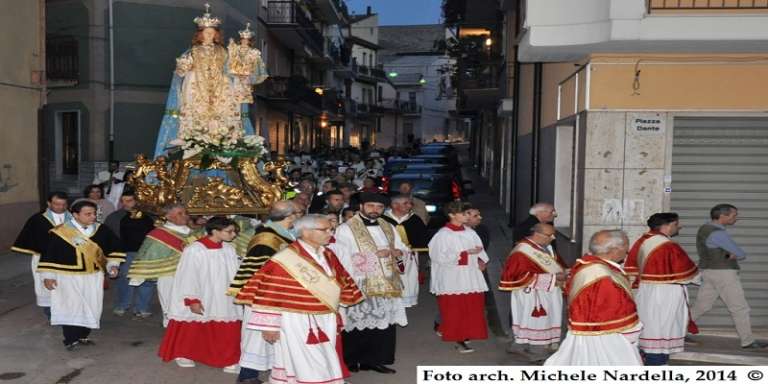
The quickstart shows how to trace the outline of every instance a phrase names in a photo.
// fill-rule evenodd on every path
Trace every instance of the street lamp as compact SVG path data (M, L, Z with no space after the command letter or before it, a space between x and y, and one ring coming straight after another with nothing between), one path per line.
M315 87L317 88L314 88L314 92L317 93L317 94L322 96L324 93L324 92L323 88L319 87Z
M492 38L491 37L487 37L489 38L486 38L485 42L485 46L488 47L492 46L493 42Z

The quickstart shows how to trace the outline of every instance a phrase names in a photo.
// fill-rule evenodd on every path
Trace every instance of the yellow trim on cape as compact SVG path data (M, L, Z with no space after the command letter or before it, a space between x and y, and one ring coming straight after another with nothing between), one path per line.
M332 312L337 312L339 305L342 288L336 280L335 275L327 276L326 272L303 257L294 249L290 247L275 254L271 259L278 264L318 300L329 308ZM312 305L307 302L302 305Z

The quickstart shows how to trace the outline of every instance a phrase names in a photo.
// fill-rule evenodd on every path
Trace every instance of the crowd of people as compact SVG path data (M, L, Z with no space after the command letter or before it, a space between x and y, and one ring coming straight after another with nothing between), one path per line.
M105 278L113 279L116 293L112 310L116 316L152 317L151 302L157 294L165 331L158 353L163 361L174 361L179 367L190 368L200 363L238 374L238 383L258 383L268 372L270 383L343 383L353 372L368 370L384 374L394 373L396 329L408 325L407 309L417 305L419 289L429 275L429 290L438 302L434 332L463 354L475 351L468 342L488 338L485 304L489 239L479 211L467 202L453 201L444 207L447 223L434 234L426 228L430 217L407 183L385 195L376 182L387 159L374 151L365 161L354 153L313 159L297 154L286 199L275 203L265 217L190 217L182 204L164 206L161 218L143 212L130 188L123 188L116 210L105 203L103 186L89 186L84 197L68 206L69 195L57 191L48 196L48 209L29 218L12 249L32 255L31 265L37 300L52 324L62 326L63 344L70 352L92 344L91 330L100 328ZM672 238L680 230L679 217L672 213L656 213L648 219L649 231L630 247L626 234L619 230L598 231L589 241L587 254L568 267L556 250L555 207L544 202L531 207L530 217L514 229L516 245L504 262L499 290L510 291L513 343L553 365L667 364L669 355L683 350L686 332L695 332L695 320L708 310L719 295L729 305L744 348L765 348L751 336L748 308L738 278L738 262L746 256L724 229L736 221L737 208L721 204L712 209L712 222L700 228L696 243L701 260L698 267ZM703 281L698 300L690 313L685 285ZM563 308L567 305L568 333L562 341Z

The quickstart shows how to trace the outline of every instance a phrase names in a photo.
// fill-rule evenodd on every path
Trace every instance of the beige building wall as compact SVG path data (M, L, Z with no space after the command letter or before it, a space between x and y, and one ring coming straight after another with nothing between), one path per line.
M4 84L0 85L0 116L4 117L0 130L0 208L3 218L0 222L0 249L7 250L14 240L25 220L39 208L38 175L38 110L42 105L42 98L40 78L44 69L44 2L30 0L19 2L4 1L7 11L0 14L0 48L8 54L3 55L0 76Z

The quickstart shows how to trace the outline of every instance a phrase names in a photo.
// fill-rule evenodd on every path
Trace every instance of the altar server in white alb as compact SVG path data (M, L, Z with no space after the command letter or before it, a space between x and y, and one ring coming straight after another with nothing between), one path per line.
M68 195L63 192L53 192L48 196L47 203L47 209L30 217L26 222L13 245L10 251L31 255L31 268L33 279L37 305L43 308L44 313L50 318L50 292L43 285L42 279L37 269L41 254L46 251L49 238L49 231L55 227L71 220L72 216L67 210L67 204Z
M545 365L585 365L589 366L606 365L643 365L638 349L637 344L642 327L633 297L631 285L628 277L619 264L626 256L629 246L626 234L620 230L605 230L595 233L591 238L589 244L590 253L577 260L567 281L565 290L568 297L568 321L569 331L558 351L545 361Z
M173 360L181 367L194 367L196 362L220 368L229 373L237 373L240 356L240 335L242 315L242 308L234 303L234 299L226 294L229 285L238 269L239 259L233 246L229 244L239 233L235 221L222 217L215 217L207 221L205 227L207 235L184 249L177 268L172 289L168 325L159 350L159 356L165 361Z
M533 233L518 243L507 259L502 273L499 289L510 293L512 319L513 323L514 343L539 348L553 346L560 342L563 301L561 288L564 284L567 270L565 263L550 245L555 238L555 227L549 224L538 223L533 226ZM531 352L536 352L539 356L547 350L532 351L527 348Z
M468 221L467 211L473 208L469 203L453 201L444 208L450 221L434 235L428 245L431 262L431 282L430 291L437 296L441 319L439 330L443 341L454 342L459 353L475 352L465 341L487 339L487 324L485 316L485 294L488 290L483 274L489 259L476 232L464 225Z
M402 241L395 228L381 217L388 199L379 193L361 192L360 197L360 212L343 224L339 226L335 234L335 241L330 246L363 293L365 300L361 304L342 309L345 330L342 335L344 346L344 358L350 371L369 370L385 374L394 374L395 370L386 366L395 363L396 326L407 326L407 319L402 296L403 290L401 275L404 271L403 257L410 250Z
M93 343L89 338L91 330L100 328L100 319L103 307L104 275L105 270L112 279L117 276L120 263L125 260L125 253L121 252L118 237L107 227L96 223L97 205L89 200L81 200L73 204L71 211L73 216L71 220L51 230L46 249L41 256L38 266L45 288L51 291L51 325L62 325L65 346L69 350Z
M687 331L695 333L695 325L690 318L686 284L696 283L700 280L697 266L689 257L682 247L670 238L678 234L680 227L678 214L669 212L653 214L647 221L650 231L637 240L630 251L624 266L629 275L635 277L639 287L636 296L639 315L644 327L640 336L639 345L644 354L646 365L666 365L670 354L684 351L684 339Z

